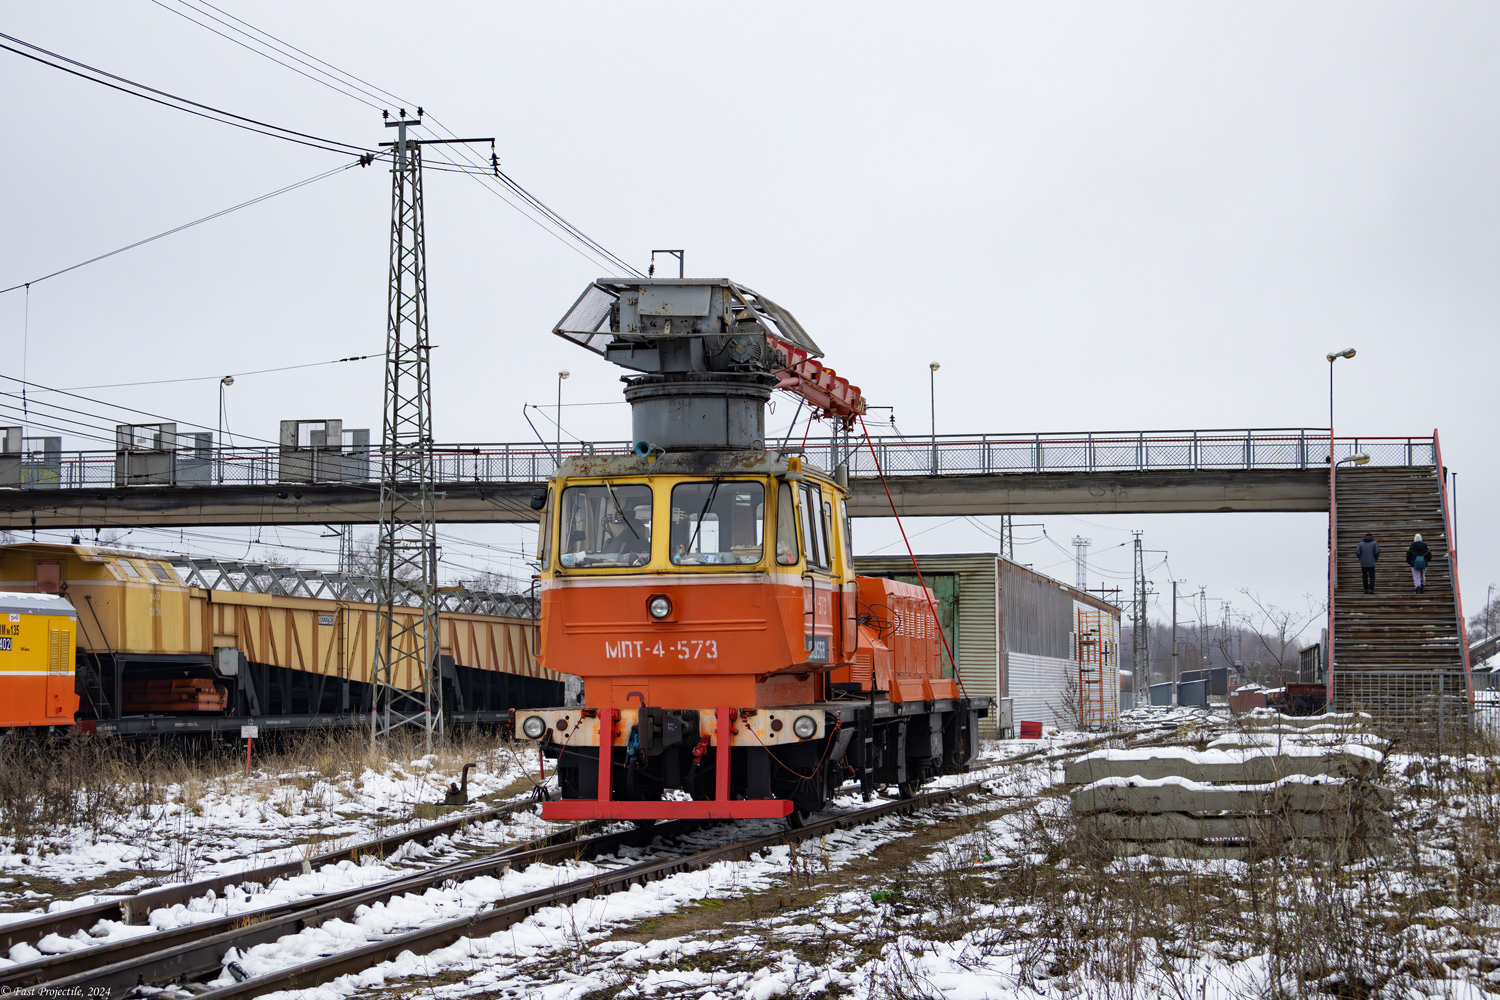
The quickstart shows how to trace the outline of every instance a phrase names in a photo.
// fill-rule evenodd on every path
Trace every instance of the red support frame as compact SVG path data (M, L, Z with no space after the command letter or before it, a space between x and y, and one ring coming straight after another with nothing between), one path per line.
M618 710L610 708L599 709L599 730L598 797L594 799L568 799L542 804L542 817L549 820L726 819L777 818L790 815L794 804L786 799L734 800L729 799L731 739L737 714L731 706L719 706L716 711L715 760L715 798L711 800L679 801L615 801L612 796L614 728L619 716Z
M1328 597L1326 613L1327 639L1325 646L1325 710L1333 710L1337 708L1334 703L1334 660L1335 644L1334 611L1337 576L1337 516L1336 483L1337 463L1335 453L1334 429L1330 426L1329 443L1329 484L1330 496L1328 542Z
M1472 670L1469 652L1469 643L1466 620L1463 612L1459 576L1458 554L1451 515L1446 470L1443 464L1438 431L1434 428L1433 437L1434 456L1442 495L1442 507L1456 611L1458 636L1462 653L1462 664L1466 682L1468 703L1472 706L1474 701Z

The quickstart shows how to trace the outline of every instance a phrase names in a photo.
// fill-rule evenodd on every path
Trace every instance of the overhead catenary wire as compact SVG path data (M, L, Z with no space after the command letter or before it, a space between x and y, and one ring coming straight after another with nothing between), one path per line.
M376 110L381 110L381 106L306 72L279 59L264 50L245 43L201 21L184 11L169 5L161 0L150 0L156 5L255 54L278 64L308 79ZM211 19L241 34L248 34L214 15L185 4L194 13Z
M44 426L40 421L48 420L69 423L98 432L97 439L113 443L115 431L118 424L117 419L108 415L64 406L35 398L34 393L31 402L34 419L27 422L35 426ZM205 425L198 425L161 416L162 421L200 427L203 431L210 429ZM20 400L20 393L0 390L0 397ZM78 417L86 417L90 420L77 420L59 414L71 414ZM91 437L95 435L78 432L80 436ZM9 409L18 411L18 407L9 404ZM0 375L4 378L15 380L12 376Z
M34 416L25 417L25 423L29 428L54 431L58 433L100 442L111 447L116 443L116 438L112 435L56 426L48 421L61 418L48 417L38 418ZM0 403L0 410L17 417L23 413L19 407L7 404Z
M11 46L0 41L0 47L36 62L98 84L160 105L252 132L327 151L345 154L365 154L373 151L362 146L325 138L276 125L197 102L138 82L57 53L0 31L0 38L16 44Z
M199 0L198 6L208 8L248 28L286 50L302 55L339 75L339 76L319 70L331 79L338 80L340 75L367 89L363 92L374 98L388 98L399 104L415 106L413 102L400 97L386 90L304 50L204 0ZM312 64L299 59L303 65L316 69ZM297 58L286 52L289 57Z
M151 0L156 4L223 38L258 54L293 72L371 107L378 107L365 97L379 97L372 90L408 107L412 103L331 64L207 2L196 5L180 0L181 5L234 31L251 43L241 41L159 0ZM497 159L485 165L460 145L456 147L459 155L470 162L466 165L440 160L425 162L424 167L440 171L464 173L474 177L489 191L548 233L587 259L591 258L623 273L641 277L645 275L599 243L499 168ZM429 115L432 126L421 126L442 138L457 138L436 116ZM328 79L320 79L278 57L292 59ZM293 54L293 51L335 72L330 73ZM222 14L248 31L239 28L203 8ZM523 204L518 204L504 192L520 199Z
M33 279L0 289L0 295L25 288L28 293L31 286L134 249L293 191L361 165L363 161L357 160L352 162L320 173L186 223Z
M339 364L383 357L377 354L367 354L336 359L329 361L309 363L246 371L234 371L213 375L137 381L129 382L66 387L63 391L84 390L169 384L204 381L218 381L226 375L236 378Z
M97 399L54 387L26 380L0 372L0 379L24 385L32 390L40 389L77 399L99 406L154 418L160 421L179 424L201 430L212 430L217 429L208 425L186 420L176 419L162 414ZM244 435L252 440L266 444L279 446L280 442L251 435ZM112 418L99 414L88 414L81 411L69 411L108 420ZM45 404L57 409L67 409L55 404ZM18 393L0 393L4 395L18 396Z

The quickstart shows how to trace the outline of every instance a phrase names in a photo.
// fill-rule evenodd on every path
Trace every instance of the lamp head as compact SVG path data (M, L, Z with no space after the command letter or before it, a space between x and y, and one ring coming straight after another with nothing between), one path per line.
M935 362L934 363L930 363L929 367L931 371L935 372L940 369L940 364Z
M1326 356L1327 361L1332 363L1338 358L1353 358L1356 354L1356 350L1352 348L1341 351L1330 353Z
M1369 454L1361 452L1346 457L1339 460L1337 464L1351 464L1361 466L1370 462L1371 458Z
M232 386L235 382L233 375L227 375L221 378L221 385L226 386Z
M559 379L566 379L570 377L570 372L567 370L562 370L558 372Z

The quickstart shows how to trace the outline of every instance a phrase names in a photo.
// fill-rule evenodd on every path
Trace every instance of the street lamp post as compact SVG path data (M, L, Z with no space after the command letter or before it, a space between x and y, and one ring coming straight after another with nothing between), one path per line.
M1330 428L1330 461L1333 461L1334 425L1334 362L1340 358L1351 359L1356 355L1356 351L1353 347L1345 350L1327 354L1326 358L1330 366L1329 420Z
M225 406L225 389L233 385L235 380L232 375L225 375L220 379L219 386L218 429L218 435L215 440L216 452L217 481L221 486L224 481L222 453L224 430Z
M558 371L556 421L557 459L559 466L562 462L561 447L561 402L562 382L570 377L570 372L566 370Z
M932 461L932 471L934 475L938 473L938 456L936 444L935 405L935 374L940 368L940 363L933 362L929 364L930 376L930 409Z
M1336 545L1336 479L1339 462L1335 454L1334 409L1334 362L1340 358L1351 359L1357 354L1353 347L1325 355L1329 365L1329 471L1330 513L1327 538L1328 550L1328 561L1327 644L1325 648L1325 675L1327 679L1326 695L1328 704L1333 705L1333 683L1332 674L1335 650L1334 621L1334 597L1337 586ZM1350 456L1355 464L1363 464L1369 460L1368 456Z

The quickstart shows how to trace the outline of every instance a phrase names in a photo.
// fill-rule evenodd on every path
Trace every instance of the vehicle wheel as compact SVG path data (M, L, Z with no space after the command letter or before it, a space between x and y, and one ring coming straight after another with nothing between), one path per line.
M905 800L914 798L920 790L920 782L914 781L907 781L899 784L898 788L899 798Z
M653 818L645 819L634 819L630 821L636 829L648 829L657 824L658 820Z
M786 816L786 818L789 829L795 830L802 829L808 822L812 814L812 810L794 808L794 810Z

